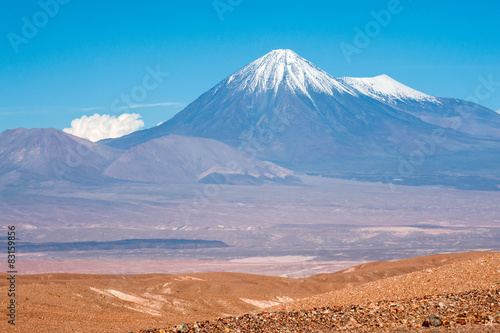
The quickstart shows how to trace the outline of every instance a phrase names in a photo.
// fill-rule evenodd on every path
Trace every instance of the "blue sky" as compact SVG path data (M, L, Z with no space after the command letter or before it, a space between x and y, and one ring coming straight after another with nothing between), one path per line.
M140 113L147 128L170 118L184 106L237 70L274 49L283 48L291 49L334 76L374 76L384 73L411 87L431 95L467 99L474 95L482 77L500 83L500 3L493 1L459 2L451 1L400 0L397 7L394 1L310 1L216 0L221 9L216 10L213 0L183 1L128 1L60 0L59 9L52 5L55 0L27 1L3 1L0 16L0 131L11 128L54 127L60 129L68 127L73 119L96 113L118 116L123 109L112 108L114 101L142 86L148 71L157 69L166 74L159 82L148 81L149 88L139 101L134 101L135 108L122 111ZM372 32L368 42L347 60L340 46L344 43L355 46L356 27L364 31L376 21L372 13L395 8L389 20ZM500 110L500 85L481 99L481 104L495 110ZM39 24L36 32L24 27L26 22ZM52 15L44 14L43 4L52 4L46 10Z

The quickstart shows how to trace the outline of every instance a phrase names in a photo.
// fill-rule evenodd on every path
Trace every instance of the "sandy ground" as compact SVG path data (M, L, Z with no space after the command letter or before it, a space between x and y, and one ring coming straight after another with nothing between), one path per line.
M9 326L5 318L0 322L0 332L131 332L180 324L267 311L271 309L290 310L301 308L334 306L386 299L396 299L448 292L460 293L465 290L490 287L499 281L500 254L491 255L487 252L471 252L469 253L436 255L393 262L378 262L365 264L334 273L317 275L306 278L286 278L237 273L223 273L116 275L47 274L16 276L16 327ZM3 274L0 281L0 294L7 295L8 289L7 275ZM6 309L8 299L3 295L0 306ZM493 264L497 265L495 270L491 268Z

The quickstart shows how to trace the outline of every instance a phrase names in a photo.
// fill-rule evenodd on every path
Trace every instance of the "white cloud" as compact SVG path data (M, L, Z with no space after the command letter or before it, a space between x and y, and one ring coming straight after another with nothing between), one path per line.
M131 133L144 127L144 123L141 119L141 114L123 114L119 116L101 115L96 113L92 116L85 116L75 119L71 122L71 128L65 128L63 131L70 134L87 139L94 142L104 139L120 137Z

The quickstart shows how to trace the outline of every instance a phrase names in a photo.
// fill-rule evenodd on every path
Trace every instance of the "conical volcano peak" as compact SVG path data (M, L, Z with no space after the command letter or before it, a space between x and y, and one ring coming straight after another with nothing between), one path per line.
M226 79L223 83L229 85L232 89L241 90L245 90L249 92L263 92L271 90L277 92L280 88L289 90L293 92L301 92L310 97L310 92L319 92L333 95L335 91L348 92L334 77L317 67L312 63L296 54L294 51L286 49L279 49L272 51L248 65Z
M415 143L432 142L435 130L452 128L448 141L436 149L436 154L443 154L443 164L455 159L447 157L457 152L456 158L469 147L474 147L469 156L480 155L500 150L500 116L478 105L474 107L474 113L458 128L453 128L451 119L461 116L458 108L466 107L470 109L470 104L456 99L436 98L417 91L398 82L386 75L365 78L335 78L291 50L280 49L272 51L244 67L205 93L171 119L159 126L107 142L111 147L128 148L170 134L214 139L253 154L261 159L303 170L345 170L345 175L360 173L380 176L380 170L398 170L400 156L409 156L416 148ZM485 160L493 166L493 160L497 155L493 154ZM472 166L477 162L471 159Z

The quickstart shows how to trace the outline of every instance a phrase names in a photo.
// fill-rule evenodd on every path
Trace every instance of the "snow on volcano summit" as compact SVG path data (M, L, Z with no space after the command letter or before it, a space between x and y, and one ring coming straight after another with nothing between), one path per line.
M347 93L354 96L363 95L382 101L392 103L396 100L440 103L436 98L413 89L399 82L384 74L379 76L368 78L359 78L345 77L338 79L319 68L309 61L301 57L291 50L281 49L272 51L241 69L218 85L233 89L250 93L270 91L277 93L281 87L293 92L301 92L310 98L313 91L333 96L339 93Z
M399 82L384 74L375 77L367 78L358 78L346 77L338 79L353 89L358 93L386 102L393 102L396 100L409 100L431 102L440 104L436 98L413 89Z
M350 92L341 84L334 77L317 67L312 63L301 57L291 50L280 49L272 51L241 69L226 79L221 84L237 90L248 90L248 92L261 92L273 90L277 93L279 87L284 87L291 91L300 91L308 96L310 91L320 92L333 95L334 91L341 92Z

